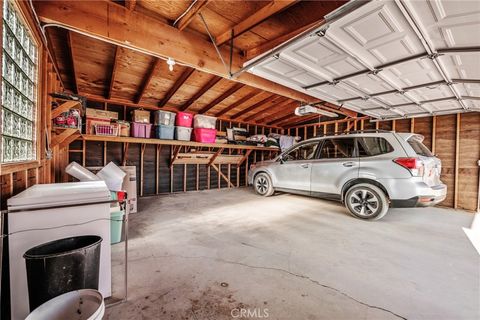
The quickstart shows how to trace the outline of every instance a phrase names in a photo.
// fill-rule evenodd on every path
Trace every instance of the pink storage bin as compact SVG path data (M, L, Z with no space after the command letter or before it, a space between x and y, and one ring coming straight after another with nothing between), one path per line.
M131 124L131 134L133 137L144 138L150 138L151 136L152 128L152 124L133 122Z
M188 128L192 127L193 118L193 114L185 112L178 112L176 116L176 126L184 127L188 127Z
M195 128L193 131L193 137L194 141L204 143L215 143L216 137L216 129Z

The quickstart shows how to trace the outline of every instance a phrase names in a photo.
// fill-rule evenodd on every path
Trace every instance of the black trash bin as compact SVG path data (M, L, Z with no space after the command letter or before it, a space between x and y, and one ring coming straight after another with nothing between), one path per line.
M100 253L102 238L98 236L88 235L61 239L42 244L28 250L24 255L26 262L27 278L30 312L45 302L57 296L70 291L82 289L94 289L98 290L100 257Z

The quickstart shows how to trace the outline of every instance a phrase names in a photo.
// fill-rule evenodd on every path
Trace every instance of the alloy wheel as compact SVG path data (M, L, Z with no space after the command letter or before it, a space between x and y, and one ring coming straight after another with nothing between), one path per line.
M372 192L364 189L359 189L361 190L354 191L350 196L349 200L351 208L360 216L367 217L371 216L376 214L379 209L379 200L377 196Z
M255 185L257 190L260 194L264 194L267 192L268 188L268 182L266 178L262 176L258 178Z

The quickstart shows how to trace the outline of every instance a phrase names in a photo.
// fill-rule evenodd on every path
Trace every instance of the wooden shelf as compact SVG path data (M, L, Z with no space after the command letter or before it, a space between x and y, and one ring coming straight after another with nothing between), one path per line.
M125 143L132 143L147 144L162 145L183 146L187 147L210 148L222 148L226 149L249 150L267 151L274 152L278 152L281 150L279 148L269 147L263 147L242 145L224 144L217 144L201 143L189 141L168 140L154 139L127 137L105 136L90 135L82 134L80 138L86 141L116 142Z

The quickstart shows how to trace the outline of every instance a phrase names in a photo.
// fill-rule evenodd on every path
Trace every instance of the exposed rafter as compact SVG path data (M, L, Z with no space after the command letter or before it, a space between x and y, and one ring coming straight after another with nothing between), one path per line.
M315 26L323 24L323 19L306 25L299 28L295 30L268 41L257 46L244 51L244 55L246 60L250 60L258 56L271 50L285 42L299 35L308 30L315 28Z
M298 102L294 101L282 107L282 109L277 111L262 119L259 119L255 121L258 123L270 123L275 121L283 117L288 115L290 116L295 113L294 112L295 108L299 106Z
M268 19L273 15L285 9L298 1L299 0L278 1L274 0L269 3L265 6L232 28L224 32L215 38L216 45L220 45L228 41L231 38L233 30L233 37L237 37Z
M185 104L181 106L180 110L183 111L187 110L193 103L217 83L222 79L221 77L213 76L207 83L188 100Z
M231 116L232 119L235 119L242 116L247 113L256 109L268 103L271 103L277 99L277 97L273 95L271 95L266 98L245 109L242 110Z
M117 46L116 46L115 50L114 59L110 75L110 83L106 96L107 99L111 99L113 87L115 82L115 78L117 69L120 52L123 49Z
M315 115L311 115L303 116L299 117L294 115L291 117L291 120L287 120L283 122L278 123L279 126L283 127L287 127L303 123L314 120L315 119L319 119L321 115L317 114L313 114Z
M185 82L195 70L195 69L188 67L184 70L184 71L177 80L176 80L174 84L165 95L160 102L159 105L161 107L165 106L168 102L178 90Z
M283 98L282 100L275 105L271 107L268 111L271 112L275 110L279 109L287 105L292 103L292 100L291 100L287 98ZM263 110L263 109L245 118L244 121L248 121L247 122L252 120L257 119L260 117L263 118L267 110Z
M125 0L125 6L129 11L133 11L135 8L136 4L136 0Z
M237 83L218 97L204 107L198 112L202 114L208 111L217 105L240 89L244 87L244 85L239 83Z
M268 125L276 124L279 123L283 122L288 119L290 119L294 116L293 112L291 112L286 114L285 114L278 118L272 120L266 123Z
M76 94L80 93L79 92L78 87L77 74L75 66L74 51L73 46L72 35L70 31L67 31L67 46L68 44L70 62L72 73L73 91Z
M223 109L214 116L218 117L221 116L225 114L239 106L249 100L253 98L262 94L264 93L262 92L252 92L233 103L229 106Z
M135 103L139 103L143 97L143 96L151 81L155 74L159 64L161 60L157 58L155 58L149 71L146 75L140 89L138 94L135 100Z
M177 28L180 30L184 30L198 13L208 4L209 0L197 0L192 6L185 14L182 18L179 19L175 26Z
M119 45L133 49L164 57L172 57L180 63L188 65L205 72L228 78L230 78L211 43L195 34L181 31L136 10L130 12L127 8L109 1L100 1L93 6L90 2L82 1L38 1L34 2L38 16L43 23L53 23L67 26L72 29L80 31L85 35L93 36L102 39L107 39ZM233 80L256 88L304 102L314 103L317 99L304 93L300 92L249 73L242 73ZM245 61L238 51L232 53L232 70L239 70ZM225 47L220 50L224 56L228 56L229 50Z

